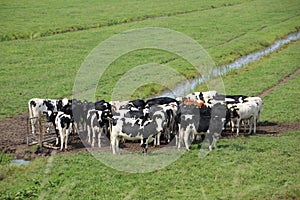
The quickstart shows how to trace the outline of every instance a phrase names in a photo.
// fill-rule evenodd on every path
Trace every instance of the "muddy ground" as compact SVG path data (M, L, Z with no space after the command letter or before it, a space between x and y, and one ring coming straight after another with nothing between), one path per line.
M14 155L15 159L23 159L30 160L36 157L41 156L49 156L54 153L63 153L63 152L49 148L44 148L40 149L35 146L28 146L26 138L27 138L27 122L28 112L23 114L14 116L0 121L0 151L6 153L10 153ZM261 122L257 128L257 135L261 135L268 134L280 136L280 134L295 130L300 130L300 122L292 123L283 123ZM88 151L78 135L72 135L69 139L68 151L74 153L81 151ZM262 98L268 95L272 91L281 86L285 83L290 79L300 73L300 67L298 70L282 79L280 82L272 87L267 89L259 96ZM132 151L136 151L140 150L139 143L126 143L123 147L124 150ZM225 133L225 136L222 138L233 138L229 133ZM108 141L106 141L105 146L109 146Z
M15 116L4 120L0 121L0 151L7 153L12 153L15 159L20 159L31 160L36 157L43 156L49 156L54 153L64 153L57 150L50 148L43 147L43 149L40 149L35 146L28 146L26 138L27 138L27 113L23 113L25 114ZM279 135L286 132L294 130L300 130L300 122L296 123L279 123L261 122L257 129L257 135L262 135L266 134L273 135ZM88 151L78 135L71 135L69 139L68 152L72 152L75 153L81 151ZM139 143L133 143L127 142L122 148L129 151L140 151ZM225 132L225 136L221 138L232 138L229 132ZM102 145L107 147L108 143L106 140ZM161 147L165 146L164 145L164 141L162 141ZM48 143L54 145L55 141Z

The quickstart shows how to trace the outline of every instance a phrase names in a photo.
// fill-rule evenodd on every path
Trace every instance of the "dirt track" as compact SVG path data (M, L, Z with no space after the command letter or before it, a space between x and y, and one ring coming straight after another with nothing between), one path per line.
M47 156L51 154L53 150L45 148L41 151L31 148L26 145L27 119L28 113L24 113L24 114L11 117L0 121L0 151L7 153L13 153L16 159L17 158L32 159L38 156ZM263 122L259 124L257 130L257 134L278 134L283 133L294 130L300 130L300 122L292 123L279 123ZM70 140L69 151L71 152L86 151L86 149L79 138L75 136L71 136ZM262 98L268 95L272 91L277 88L281 86L291 78L295 76L300 73L300 67L298 70L284 78L279 83L263 92L260 96ZM134 148L130 144L126 144L127 148Z

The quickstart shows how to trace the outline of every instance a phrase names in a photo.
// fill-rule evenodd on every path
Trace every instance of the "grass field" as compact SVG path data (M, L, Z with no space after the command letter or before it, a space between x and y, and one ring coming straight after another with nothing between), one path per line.
M31 165L22 167L14 167L6 163L7 158L2 158L1 170L2 180L0 184L0 193L2 198L21 198L71 199L81 197L88 199L160 199L165 198L174 199L300 199L300 176L299 172L300 166L299 148L300 132L296 131L283 134L258 135L233 139L223 139L218 141L218 148L202 159L198 157L199 149L199 144L193 144L190 152L186 153L176 161L163 169L153 172L141 174L134 174L117 171L104 165L88 153L66 154L54 156L47 158L37 158ZM264 110L262 114L263 120L281 122L290 121L299 121L300 114L293 106L299 103L299 85L299 74L283 86L272 92L264 101ZM293 60L299 47L299 42L297 41L261 60L231 74L224 79L226 89L237 81L245 93L253 89L251 82L239 81L239 77L249 78L253 76L252 72L263 70L269 74L277 74L280 63L275 67L271 67L278 59ZM294 62L286 62L284 66L286 72L278 75L278 79L295 70ZM257 89L256 94L260 93L269 85ZM292 114L293 118L287 118L287 113ZM290 105L282 109L282 104ZM232 92L236 90L230 87Z
M200 12L211 9L220 8L228 6L233 6L247 1L244 0L235 0L228 3L216 0L204 2L198 2L189 0L184 2L176 0L158 1L159 0L143 1L143 2L135 0L127 1L120 1L90 0L85 2L75 1L61 1L57 0L49 2L43 1L34 2L26 0L15 2L5 0L0 2L1 11L1 15L2 22L0 28L1 40L30 39L68 32L72 32L80 30L84 30L138 21L160 17L165 17L194 12ZM15 15L11 15L14 11Z
M1 197L16 198L75 199L79 197L86 199L160 199L164 198L171 199L296 199L300 197L299 166L299 131L277 136L257 136L248 138L226 139L218 141L218 148L203 159L198 158L198 145L194 144L191 151L185 154L175 162L159 171L143 174L133 174L116 171L104 165L87 153L80 153L73 155L59 155L54 157L37 159L28 167L11 168L5 170L8 174L1 183Z
M194 4L194 6L205 10L177 15L173 15L160 18L110 26L90 30L73 32L30 40L22 40L4 41L0 43L1 50L0 57L2 58L0 72L0 117L2 118L27 111L27 101L32 97L49 98L71 97L73 85L77 70L91 50L101 42L114 34L130 29L154 26L167 28L178 31L191 37L204 47L217 65L228 63L241 56L262 48L298 29L300 17L298 11L299 6L296 0L285 4L276 3L271 1L238 1L230 6L224 6L220 2L208 9L208 5L204 3L202 5ZM118 59L110 66L106 73L100 81L96 94L98 98L109 100L115 83L127 70L135 66L155 61L173 67L188 78L196 77L195 71L189 69L189 64L172 54L160 51L143 50L133 52ZM151 86L144 89L134 97L145 97L157 92L161 87ZM10 15L11 24L20 24L19 18ZM62 19L63 26L67 27L73 23ZM184 12L188 10L181 4L175 5ZM40 27L48 31L49 23L44 23ZM21 11L26 13L30 16L35 12L25 11ZM55 19L60 19L54 14L48 14ZM11 32L15 32L14 26L5 25L12 28ZM3 105L7 101L13 102L9 105ZM126 14L132 15L131 11ZM44 10L48 9L47 5Z
M73 84L78 69L90 51L102 41L116 33L130 29L154 26L167 28L181 32L191 37L204 47L217 65L228 63L239 57L267 46L290 33L299 30L300 6L297 1L280 2L274 1L235 1L229 4L224 1L163 1L140 2L136 1L108 1L92 1L84 4L78 1L55 1L52 5L44 1L34 2L22 2L0 1L1 28L0 33L1 38L0 95L0 118L26 112L27 102L31 97L52 98L71 97ZM198 157L200 144L193 144L191 150L163 169L148 173L134 174L117 171L103 164L86 152L55 155L47 158L37 158L28 166L15 167L9 164L12 156L0 153L0 199L300 199L300 146L300 130L281 134L258 134L253 136L219 140L216 149L203 159ZM231 94L257 95L300 67L299 49L299 40L282 47L270 55L239 70L233 71L223 78L226 93ZM162 63L172 67L189 78L197 76L188 62L170 53L146 49L133 52L116 60L105 73L104 78L100 80L96 96L109 100L114 84L128 70L135 66L151 62ZM300 102L300 76L298 75L264 98L264 108L261 121L278 122L300 122L300 112L298 106ZM161 87L149 86L136 93L137 97L146 97L158 91ZM202 90L206 86L200 86L196 90ZM15 10L15 15L9 14Z

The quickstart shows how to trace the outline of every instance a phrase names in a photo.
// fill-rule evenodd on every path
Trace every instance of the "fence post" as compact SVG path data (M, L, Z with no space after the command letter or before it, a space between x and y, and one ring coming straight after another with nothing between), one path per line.
M38 115L38 122L39 136L39 148L42 149L43 137L43 130L41 118L41 112L39 112Z

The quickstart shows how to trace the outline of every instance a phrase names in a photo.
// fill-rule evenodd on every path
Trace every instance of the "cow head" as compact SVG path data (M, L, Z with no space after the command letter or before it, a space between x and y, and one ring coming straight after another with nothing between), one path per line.
M57 112L53 112L52 110L49 110L42 113L46 116L47 119L47 122L55 122L55 119L57 115Z
M110 122L108 121L112 120L113 116L112 111L107 109L103 111L97 111L97 117L99 124L101 127L105 125L103 124Z
M238 110L239 112L239 107L238 109L237 105L232 105L228 107L228 111L229 111L230 118L238 118L239 117Z

